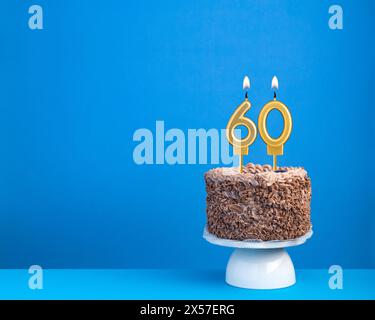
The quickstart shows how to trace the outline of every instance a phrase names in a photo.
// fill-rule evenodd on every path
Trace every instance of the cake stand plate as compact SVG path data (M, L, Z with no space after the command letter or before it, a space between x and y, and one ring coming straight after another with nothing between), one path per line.
M226 282L230 285L243 288L252 289L276 289L288 287L294 285L296 281L294 265L290 257L285 248L300 245L312 236L313 232L312 229L305 235L296 239L281 241L267 241L249 240L239 241L219 238L208 232L207 227L205 227L203 235L204 239L213 244L223 246L235 248L229 259L226 270Z

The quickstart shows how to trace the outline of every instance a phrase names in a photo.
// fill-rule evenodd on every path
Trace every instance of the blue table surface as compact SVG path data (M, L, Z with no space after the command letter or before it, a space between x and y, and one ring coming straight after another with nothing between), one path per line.
M275 290L249 290L232 287L226 284L224 280L225 274L224 270L185 270L147 269L143 270L127 269L47 269L43 270L43 289L30 289L28 285L30 275L27 269L1 269L0 274L1 279L0 294L0 299L199 299L317 299L375 299L375 269L344 269L343 276L343 290L333 290L329 288L328 283L330 276L328 270L316 269L297 270L297 283L293 286L288 288Z

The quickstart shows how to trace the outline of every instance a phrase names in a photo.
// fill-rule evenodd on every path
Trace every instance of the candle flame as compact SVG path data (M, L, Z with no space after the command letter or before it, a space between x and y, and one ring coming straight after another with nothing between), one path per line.
M251 88L250 87L250 81L248 77L249 76L245 76L243 80L243 90Z
M271 88L277 90L278 90L279 86L277 77L275 76L273 76L272 81Z

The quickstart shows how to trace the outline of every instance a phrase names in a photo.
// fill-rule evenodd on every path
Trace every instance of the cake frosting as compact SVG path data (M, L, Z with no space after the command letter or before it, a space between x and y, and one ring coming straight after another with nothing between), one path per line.
M298 238L309 232L311 228L310 213L311 191L311 183L306 171L301 167L280 167L277 171L273 171L271 165L262 165L246 164L241 174L237 168L215 168L205 173L205 177L207 196L207 228L209 232L220 238L236 240L285 240Z

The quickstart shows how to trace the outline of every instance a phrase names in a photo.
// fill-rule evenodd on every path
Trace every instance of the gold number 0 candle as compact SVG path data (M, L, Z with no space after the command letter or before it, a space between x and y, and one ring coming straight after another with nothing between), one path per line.
M292 128L292 118L288 108L285 104L276 100L276 91L278 88L278 80L275 75L272 80L272 88L275 90L274 95L274 100L269 102L265 104L259 115L258 122L259 132L263 140L267 145L267 154L273 155L273 171L277 170L277 164L276 155L283 155L283 147L285 143L289 138ZM267 118L270 112L275 109L278 110L282 115L284 123L284 127L282 132L280 136L275 139L270 136L267 129Z
M226 129L226 135L229 142L234 148L234 154L239 155L239 169L242 174L243 168L243 155L247 155L249 150L249 146L255 141L257 133L256 127L253 121L243 115L251 108L251 103L248 101L247 92L246 93L245 100L238 106L232 115L228 122ZM235 134L235 129L239 126L244 126L247 130L247 136L243 139L238 138ZM248 77L246 76L243 82L243 89L250 89L250 82Z

